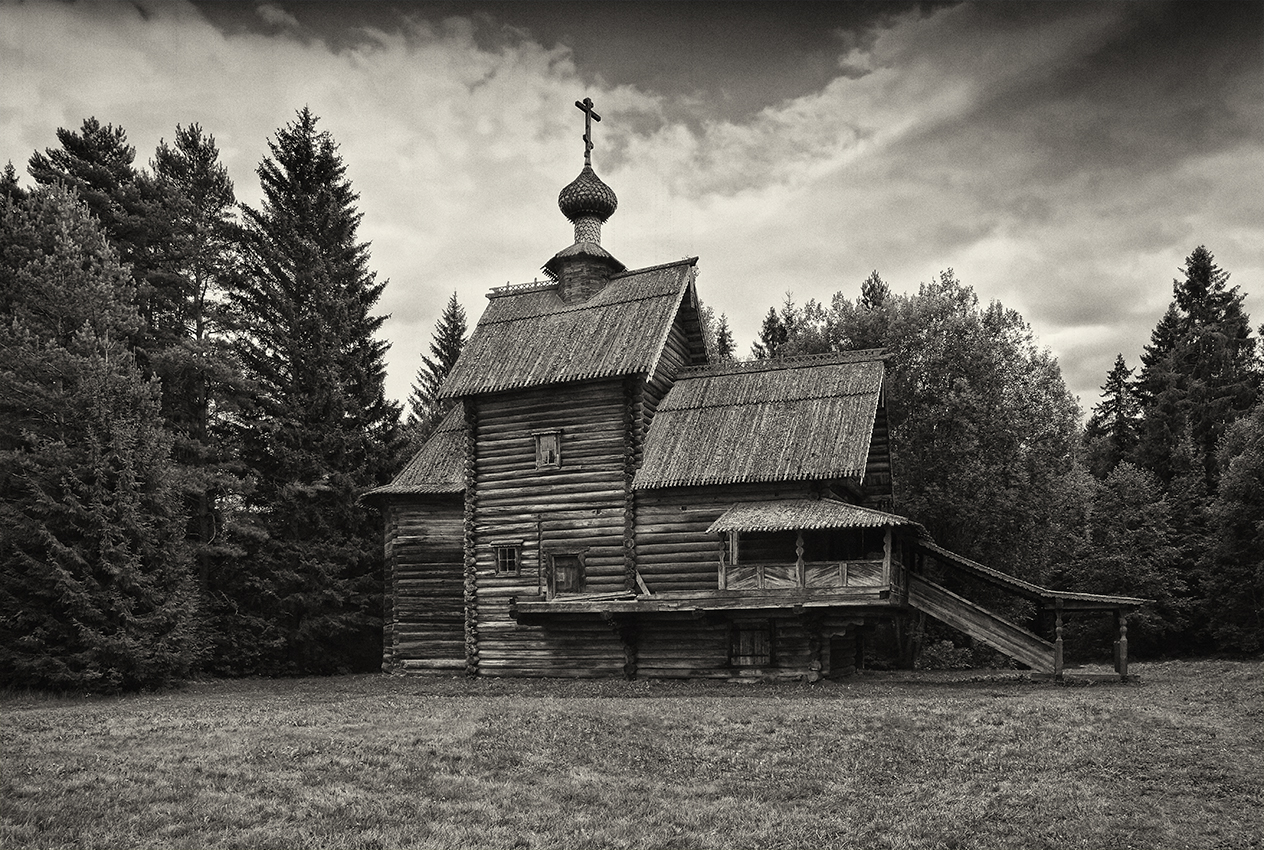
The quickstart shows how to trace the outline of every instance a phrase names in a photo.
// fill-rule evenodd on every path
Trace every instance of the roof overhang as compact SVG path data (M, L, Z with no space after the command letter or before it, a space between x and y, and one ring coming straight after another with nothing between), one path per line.
M768 531L853 528L909 527L922 530L921 525L907 518L832 499L791 499L734 504L708 528L708 534L736 531L755 532Z

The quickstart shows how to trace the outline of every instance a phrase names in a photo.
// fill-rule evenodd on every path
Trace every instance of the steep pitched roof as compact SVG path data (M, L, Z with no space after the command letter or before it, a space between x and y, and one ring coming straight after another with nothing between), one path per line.
M509 287L489 293L490 302L439 394L445 398L581 380L653 372L679 307L692 283L695 258L673 263L615 275L607 286L584 302L567 304L557 295L553 285Z
M465 446L466 434L462 407L458 403L444 418L423 446L389 484L366 492L365 498L399 495L462 493L465 485Z
M873 350L787 360L737 363L683 370L657 410L646 439L643 464L634 481L634 488L789 480L825 480L863 476L883 384L884 366L882 351Z

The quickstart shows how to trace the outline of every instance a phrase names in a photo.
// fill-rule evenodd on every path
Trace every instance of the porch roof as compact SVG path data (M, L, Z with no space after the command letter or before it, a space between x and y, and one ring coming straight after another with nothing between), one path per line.
M734 531L767 531L845 528L870 528L908 526L924 532L922 525L907 518L831 499L789 499L734 504L708 528L707 534Z

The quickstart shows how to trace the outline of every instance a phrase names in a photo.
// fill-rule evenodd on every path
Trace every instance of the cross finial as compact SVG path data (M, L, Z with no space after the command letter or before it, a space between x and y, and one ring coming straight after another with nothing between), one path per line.
M585 165L591 166L591 152L593 148L591 129L591 125L592 121L600 122L601 118L593 109L593 103L591 99L586 97L583 101L576 101L574 105L585 113L585 132L583 139L585 143Z

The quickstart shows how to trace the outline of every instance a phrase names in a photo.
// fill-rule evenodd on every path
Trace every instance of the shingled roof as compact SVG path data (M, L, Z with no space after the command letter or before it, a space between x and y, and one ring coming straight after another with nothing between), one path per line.
M417 453L391 483L367 492L364 497L370 499L381 496L459 493L464 491L466 433L462 407L458 404L449 412Z
M643 464L634 481L634 488L790 480L823 480L862 477L865 467L884 378L883 352L873 350L795 359L737 363L683 370L656 412L645 443Z
M736 503L707 529L708 534L732 531L768 531L846 528L873 528L911 526L923 532L924 528L919 524L907 518L832 499L788 499L760 502Z
M607 286L583 302L568 304L559 297L553 284L505 288L489 293L490 302L439 394L446 398L573 381L653 372L680 304L693 283L696 257L669 264L614 275Z

